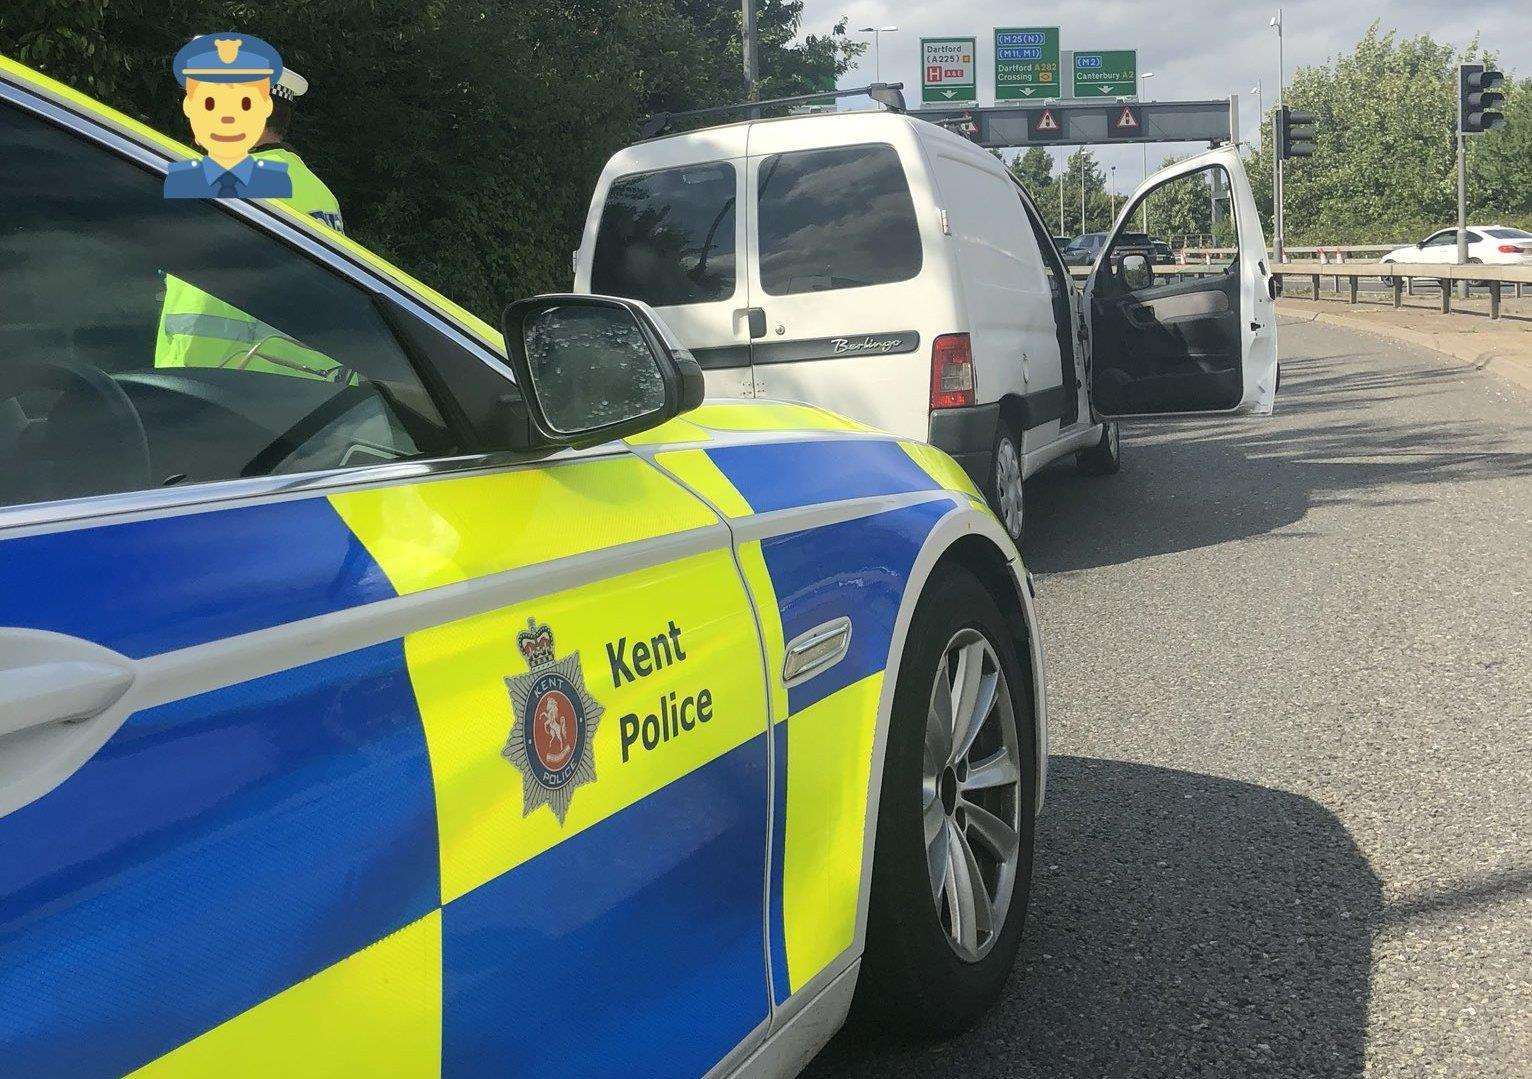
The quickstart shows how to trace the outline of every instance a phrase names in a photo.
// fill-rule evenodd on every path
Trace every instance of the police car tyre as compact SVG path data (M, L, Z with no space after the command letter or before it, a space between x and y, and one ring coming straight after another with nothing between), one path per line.
M1076 454L1077 467L1086 475L1105 475L1117 473L1121 466L1121 454L1120 425L1115 421L1105 421L1101 436L1095 445Z
M997 432L990 473L988 497L994 512L1014 542L1020 543L1024 532L1025 504L1020 435L1012 425L1002 419Z
M914 614L898 675L883 773L864 958L853 1011L856 1021L918 1036L943 1036L970 1026L1001 994L1019 948L1031 877L1036 782L1034 717L1013 631L988 590L965 568L946 564L933 575Z

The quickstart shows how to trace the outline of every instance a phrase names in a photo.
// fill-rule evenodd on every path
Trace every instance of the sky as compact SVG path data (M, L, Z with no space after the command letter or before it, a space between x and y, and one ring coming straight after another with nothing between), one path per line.
M845 14L850 31L869 26L899 26L898 32L881 34L881 75L884 81L903 81L911 106L919 102L919 43L921 36L973 36L978 38L979 105L993 104L992 29L997 26L1059 26L1063 49L1137 48L1140 71L1156 74L1141 85L1144 100L1225 98L1231 93L1241 94L1241 139L1253 142L1258 108L1251 88L1262 82L1268 107L1276 101L1277 35L1267 24L1279 5L1238 0L1099 0L1084 4L1033 6L989 0L805 0L804 32L825 33ZM1285 63L1289 74L1297 66L1318 64L1350 49L1374 19L1408 37L1428 32L1434 39L1462 45L1478 36L1485 48L1498 52L1501 69L1524 75L1532 69L1532 0L1397 0L1381 3L1362 0L1290 0L1283 5ZM1115 189L1127 193L1143 178L1143 150L1133 147L1094 147L1104 166L1117 165ZM874 52L870 47L860 64L841 80L842 87L874 82ZM1203 148L1192 144L1150 146L1151 170L1167 155L1182 155ZM870 43L873 35L854 35Z

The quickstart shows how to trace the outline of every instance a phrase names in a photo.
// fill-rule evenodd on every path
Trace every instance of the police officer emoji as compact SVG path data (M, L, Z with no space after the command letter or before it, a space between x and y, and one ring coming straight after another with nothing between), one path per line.
M202 35L180 48L173 61L174 74L186 92L181 108L191 124L194 140L208 155L199 161L173 162L165 178L164 193L166 198L287 198L292 196L292 182L285 162L253 158L250 153L261 137L273 109L272 93L284 70L280 56L271 45L257 37L229 33Z

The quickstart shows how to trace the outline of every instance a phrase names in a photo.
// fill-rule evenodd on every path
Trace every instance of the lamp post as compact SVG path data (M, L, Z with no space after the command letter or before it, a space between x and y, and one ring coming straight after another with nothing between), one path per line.
M1148 177L1148 142L1141 143L1142 151L1142 160L1143 180L1146 181ZM1141 229L1144 233L1148 234L1147 211L1148 200L1146 196L1142 204L1142 216ZM1145 72L1140 75L1141 81L1156 77L1156 72Z
M1273 222L1274 244L1274 260L1279 263L1284 262L1285 246L1285 226L1283 176L1281 156L1282 149L1275 136L1273 140L1274 178L1274 217ZM1278 109L1284 104L1285 92L1285 72L1282 10L1279 6L1275 16L1269 21L1268 26L1276 31L1278 43ZM1272 135L1276 134L1274 126Z
M874 37L875 61L875 82L881 82L880 63L880 48L881 32L898 32L899 26L886 26L876 27L870 26L861 28L860 33L871 33Z
M1256 85L1249 91L1256 97L1258 117L1256 130L1258 141L1264 139L1263 126L1265 121L1263 99L1263 84L1259 79Z
M758 38L754 6L756 0L742 0L742 53L745 85L747 100L754 101L758 98ZM752 118L757 114L756 110L751 110Z
M1110 210L1109 229L1110 227L1110 222L1115 222L1116 206L1115 173L1116 169L1116 164L1109 166L1109 178L1108 183L1111 211Z

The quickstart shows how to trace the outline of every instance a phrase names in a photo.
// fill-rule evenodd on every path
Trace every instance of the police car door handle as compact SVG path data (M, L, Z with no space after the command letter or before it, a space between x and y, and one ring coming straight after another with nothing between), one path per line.
M123 696L133 681L133 671L96 661L71 659L33 664L0 671L0 737L55 723L90 719L107 710Z
M784 650L783 680L786 687L793 687L823 672L838 663L848 653L852 634L852 624L848 617L842 616L803 632L787 643Z

